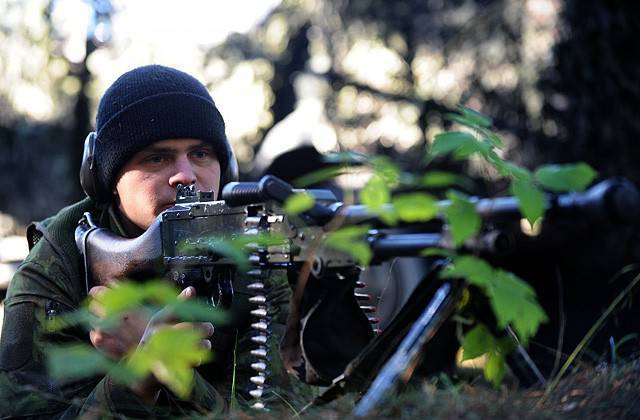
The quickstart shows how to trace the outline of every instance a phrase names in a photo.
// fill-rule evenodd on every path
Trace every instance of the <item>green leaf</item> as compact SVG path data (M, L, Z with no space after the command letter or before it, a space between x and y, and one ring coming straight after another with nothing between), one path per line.
M546 199L545 194L531 182L517 179L511 183L511 192L518 200L519 206L522 213L532 226L544 214Z
M48 370L52 377L65 382L88 377L95 375L102 375L109 371L114 364L114 362L91 346L83 344L73 344L75 345L51 346L46 349L47 361Z
M129 309L131 309L141 304L147 298L147 290L139 284L128 281L122 281L109 288L103 293L98 296L95 300L99 302L103 309L106 317L109 317L115 314L119 314Z
M454 251L446 249L440 248L427 248L423 250L418 254L421 256L429 257L430 256L443 256L452 259L456 257L457 255Z
M217 326L224 326L230 322L230 314L221 309L214 308L199 298L188 300L177 300L168 305L171 309L181 321L198 322L210 322Z
M391 196L388 186L381 177L375 175L370 178L361 191L360 195L360 199L363 204L369 207L369 209L374 211L380 209L383 204L389 203Z
M504 143L500 136L494 133L489 133L486 137L486 139L490 144L496 148L501 149L505 147Z
M163 327L154 332L149 341L144 347L135 351L129 359L129 365L140 374L146 376L147 371L153 373L156 378L181 398L186 398L190 395L194 382L194 371L193 367L209 360L211 356L210 352L201 346L202 337L199 331L167 327Z
M133 283L143 289L144 300L152 302L159 305L164 305L176 300L179 292L173 283L168 282L162 278L154 281L149 281L142 283Z
M495 346L495 339L484 324L478 324L464 336L462 347L463 347L463 353L462 360L467 360L475 358L493 350Z
M93 322L97 318L89 312L85 305L84 306L72 312L64 313L51 319L45 320L45 327L48 332L58 331L70 327L81 326L86 328L87 330L91 328Z
M409 193L397 196L393 198L392 202L396 210L398 216L400 220L411 223L414 222L425 222L432 219L439 211L437 200L429 194L416 192L417 193Z
M501 175L507 177L512 178L516 180L531 182L532 178L531 173L527 169L514 164L510 162L504 160L496 154L492 156L488 160L496 169Z
M363 226L348 226L329 233L323 243L327 246L346 253L354 257L360 264L364 266L368 265L372 258L373 254L365 238L371 227L365 225Z
M495 387L498 387L502 380L506 371L506 365L505 354L498 352L493 351L488 354L487 361L483 369L485 378L491 382Z
M555 165L546 165L536 170L535 175L536 180L545 188L551 191L557 192L582 191L592 183L597 174L592 167L585 163L579 163L575 164Z
M481 220L476 212L475 207L466 197L458 193L451 191L446 194L451 202L444 211L448 221L454 245L459 246L463 244L466 239L473 236L478 233L481 227Z
M340 166L336 166L324 168L318 170L302 176L293 180L291 184L299 188L303 188L312 185L321 183L334 178L340 175L344 174L348 172L348 167L344 165Z
M364 154L351 151L347 151L345 152L331 153L323 156L323 161L327 163L353 164L364 164L369 161L369 157Z
M384 223L389 226L395 226L398 221L398 215L394 207L381 207L381 208L373 212Z
M480 141L475 141L475 143L469 143L462 146L455 151L454 156L457 160L467 159L473 155L478 154L488 161L490 155L495 155L495 151L494 151L492 146L488 143Z
M427 187L431 187L438 188L445 187L460 183L460 177L457 175L452 173L440 171L432 171L427 173L422 177L421 184Z
M521 341L526 343L530 337L534 335L542 322L546 321L546 316L543 310L536 301L535 293L531 287L525 282L513 274L502 270L495 270L496 279L492 286L488 291L491 306L498 322L498 326L503 328L511 324L518 334Z
M522 302L522 307L521 312L523 315L513 320L512 324L514 329L522 343L527 343L530 337L533 337L537 332L540 325L548 320L547 316L541 306L537 302L532 299L527 299Z
M385 156L377 156L372 158L369 163L372 168L377 176L384 181L387 185L391 187L397 185L401 177L402 173L398 165L393 162L389 157Z
M436 156L451 153L463 147L477 147L478 141L473 135L467 132L450 131L438 134L435 137L431 149L432 155Z
M477 126L485 128L489 128L493 123L490 118L471 108L463 106L458 106L458 110L461 114L464 119L474 126Z
M454 259L452 264L442 271L440 277L445 278L466 278L470 283L483 288L489 287L494 280L495 273L493 268L485 261L479 258L471 256L459 256Z
M535 297L535 290L526 282L513 273L511 272L500 269L495 269L493 275L493 283L495 287L499 287L507 293L509 293L515 296L519 296L529 298Z
M315 202L315 197L307 192L300 192L292 195L287 198L284 204L284 210L287 214L292 215L297 215L310 209L314 206Z
M198 249L207 250L213 253L230 259L237 265L240 270L245 270L249 268L248 256L248 252L245 247L247 243L248 238L244 237L239 238L228 239L224 238L210 238L202 239L198 247L191 248L194 250ZM184 248L178 248L182 251L186 251L188 245Z

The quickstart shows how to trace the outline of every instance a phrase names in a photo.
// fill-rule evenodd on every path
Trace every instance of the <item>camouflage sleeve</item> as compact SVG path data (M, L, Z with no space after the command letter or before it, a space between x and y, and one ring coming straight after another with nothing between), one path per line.
M90 343L88 333L82 330L68 330L52 333L42 330L43 321L75 308L83 297L69 292L76 288L63 285L61 280L69 282L77 279L69 279L62 266L53 258L46 264L40 264L41 259L28 261L21 266L12 280L4 306L4 320L0 344L0 418L19 416L38 418L73 418L86 415L120 414L135 417L160 417L182 413L214 410L224 406L213 387L198 375L193 396L190 401L181 401L164 390L161 397L153 407L148 407L125 386L112 384L108 377L97 377L61 383L48 375L44 349L52 344Z
M108 375L99 382L84 401L82 406L66 411L62 417L73 416L73 418L89 414L100 418L111 416L115 414L135 418L172 418L179 416L213 415L225 409L225 403L214 388L197 373L191 400L180 400L164 388L160 392L158 399L154 404L148 404L139 399L127 386L115 384Z

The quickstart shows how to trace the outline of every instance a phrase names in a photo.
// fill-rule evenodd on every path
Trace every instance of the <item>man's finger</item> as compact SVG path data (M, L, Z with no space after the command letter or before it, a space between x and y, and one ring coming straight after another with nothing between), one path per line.
M189 330L197 330L201 333L203 337L209 337L213 335L214 331L214 327L212 323L208 322L183 322L175 325L174 328L178 329Z
M206 340L202 340L200 344L202 348L207 349L205 350L210 350L212 349L212 345L211 340L205 339Z
M101 294L108 290L108 288L104 286L93 286L89 291L89 295L95 298Z
M181 291L178 297L181 300L186 300L196 296L196 289L192 286L190 286Z

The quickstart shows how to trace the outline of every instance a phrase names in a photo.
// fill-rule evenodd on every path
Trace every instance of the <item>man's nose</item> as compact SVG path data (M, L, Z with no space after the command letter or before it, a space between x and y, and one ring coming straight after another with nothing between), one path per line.
M180 158L176 159L174 167L173 174L169 179L169 184L175 188L179 184L188 185L196 183L196 176L191 163L188 158L184 157Z

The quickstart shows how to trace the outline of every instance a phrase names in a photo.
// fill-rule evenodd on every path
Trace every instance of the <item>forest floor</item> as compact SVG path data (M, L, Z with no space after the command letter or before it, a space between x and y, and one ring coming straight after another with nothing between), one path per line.
M415 380L401 393L389 401L379 410L366 418L422 419L512 419L516 420L533 419L640 419L640 358L615 368L604 364L595 367L581 368L561 380L555 388L545 396L546 388L519 389L516 385L503 384L498 390L481 380L453 382L445 377ZM263 413L256 418L303 418L327 420L353 418L352 412L356 402L356 396L348 395L325 406L312 408L299 415L291 411ZM246 413L232 415L233 418L253 418Z

